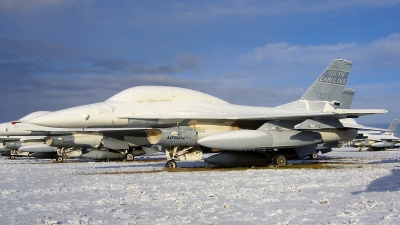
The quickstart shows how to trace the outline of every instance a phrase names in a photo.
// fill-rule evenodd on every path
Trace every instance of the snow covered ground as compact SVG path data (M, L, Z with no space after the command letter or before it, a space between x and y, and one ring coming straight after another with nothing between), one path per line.
M163 170L165 161L155 158L140 158L134 162L96 162L80 160L71 160L66 163L54 163L50 160L40 160L29 158L10 160L5 157L0 157L0 224L231 224L400 224L400 150L391 150L383 152L359 152L353 148L342 148L321 156L320 159L312 162L325 162L334 167L321 169L293 168L251 168L239 170L225 170L213 169L193 171L186 167L208 167L205 162L189 163L178 163L183 169L177 170L182 172L171 172ZM311 162L298 160L289 163L299 164Z

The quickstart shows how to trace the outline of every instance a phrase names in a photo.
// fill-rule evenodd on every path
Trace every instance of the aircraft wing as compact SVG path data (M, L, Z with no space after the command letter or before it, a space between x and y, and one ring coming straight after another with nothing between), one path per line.
M400 138L396 137L397 136L385 135L370 135L366 138L369 140L380 141L399 141L400 139Z
M366 135L376 133L380 133L380 131L389 131L389 130L381 128L371 127L366 126L358 124L348 123L342 123L345 128L353 128L359 130L371 130L368 132L357 132L360 134L364 134Z
M381 109L337 109L332 112L325 112L303 111L295 112L297 111L279 110L272 110L268 112L262 113L243 112L227 113L220 113L216 112L211 114L212 113L192 112L188 111L184 112L176 112L176 111L172 114L167 113L163 113L158 115L152 114L136 116L132 115L133 116L118 116L119 119L139 119L137 120L146 119L174 120L193 119L218 120L291 120L304 119L316 117L323 117L346 118L355 118L367 115L387 113L387 110Z
M352 110L338 110L327 112L322 112L298 110L273 109L267 110L260 110L253 108L250 109L255 109L254 111L248 110L222 110L222 113L214 112L210 114L210 110L200 112L196 111L173 111L173 113L155 111L148 113L142 113L134 115L124 116L118 116L119 119L126 119L139 121L141 123L120 127L100 127L76 128L38 129L30 130L34 133L40 133L49 131L48 136L87 132L100 133L104 134L133 135L141 131L151 129L172 126L178 122L191 119L213 121L223 122L226 121L234 121L246 124L254 122L258 124L273 120L293 120L304 121L311 118L352 118L360 116L388 112L385 110L366 109L362 110L358 109ZM360 125L348 124L336 128L343 128L343 127L359 129L366 129L366 127ZM158 121L153 124L148 124L149 121Z

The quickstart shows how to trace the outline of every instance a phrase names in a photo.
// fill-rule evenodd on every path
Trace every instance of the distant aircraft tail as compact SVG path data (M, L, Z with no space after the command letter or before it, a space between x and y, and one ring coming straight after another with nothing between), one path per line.
M397 126L399 121L398 119L394 119L391 123L388 129L389 130L391 131L385 132L386 135L396 135Z
M352 62L342 59L334 59L331 63L312 85L307 91L299 100L279 106L277 108L292 108L309 110L316 111L331 111L337 108L346 108L350 107L355 91L350 89L343 90L346 84Z

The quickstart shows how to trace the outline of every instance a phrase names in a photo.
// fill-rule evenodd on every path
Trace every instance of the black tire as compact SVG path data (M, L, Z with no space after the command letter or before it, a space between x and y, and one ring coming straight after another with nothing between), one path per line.
M282 154L278 154L274 156L274 160L273 161L274 165L282 166L287 165L287 157L284 155Z
M57 156L56 161L59 162L63 162L64 158L61 156Z
M13 155L11 155L10 158L11 160L15 160L17 158Z
M176 162L174 160L170 160L166 162L166 168L176 168L177 166Z
M126 160L129 161L133 161L134 159L134 155L131 153L127 153L125 157Z
M309 155L310 159L314 160L318 159L318 153L313 153L315 154L311 154L310 157Z

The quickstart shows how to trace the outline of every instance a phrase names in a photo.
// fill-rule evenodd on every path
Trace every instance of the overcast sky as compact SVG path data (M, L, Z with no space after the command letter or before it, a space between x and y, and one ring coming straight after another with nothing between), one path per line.
M351 108L383 108L389 110L388 114L363 117L356 121L363 124L389 124L391 120L400 116L400 0L308 1L258 1L254 0L206 1L175 1L161 0L157 1L31 0L0 0L0 56L1 100L0 123L18 119L33 111L48 110L52 111L74 106L102 101L124 89L140 85L162 85L186 87L208 93L235 104L262 106L275 106L299 99L334 58L343 58L354 62L346 86L357 91Z

